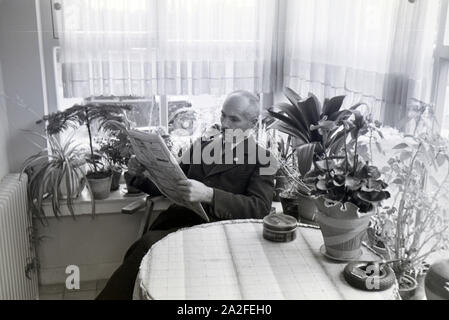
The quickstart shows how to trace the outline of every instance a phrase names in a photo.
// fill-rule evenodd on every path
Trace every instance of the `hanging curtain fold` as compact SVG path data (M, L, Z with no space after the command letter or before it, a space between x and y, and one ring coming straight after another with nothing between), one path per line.
M273 25L276 0L244 0L238 1L218 0L66 0L62 2L63 30L61 37L63 85L65 97L84 97L94 95L126 95L149 96L156 94L184 95L189 94L224 94L237 89L243 89L255 92L271 92L272 83L272 60L271 56L273 33L275 29Z
M311 91L320 98L343 94L348 96L347 103L365 101L372 107L371 112L387 124L393 125L405 117L409 106L417 101L431 102L433 51L437 33L440 7L440 0L418 0L413 3L405 0L131 0L63 0L62 5L62 34L60 38L64 97L81 97L104 95L120 95L151 96L157 94L182 95L225 94L238 89L269 93L288 85L305 97Z
M439 15L439 0L409 2L405 0L287 0L286 13L283 76L283 85L298 91L303 96L307 96L308 92L312 92L320 98L343 94L348 97L347 103L365 101L372 107L371 112L378 118L391 125L403 116L407 106L417 99L421 101L429 101L432 77L433 49L437 33L437 26Z

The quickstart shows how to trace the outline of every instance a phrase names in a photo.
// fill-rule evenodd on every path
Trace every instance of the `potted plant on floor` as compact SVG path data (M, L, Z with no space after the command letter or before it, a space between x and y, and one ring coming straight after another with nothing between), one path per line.
M415 130L413 135L404 136L403 141L395 146L396 154L390 158L386 167L382 169L391 185L392 190L395 194L392 203L380 210L373 222L373 236L376 242L381 243L385 250L384 258L397 260L393 265L399 284L400 293L403 299L421 299L416 294L420 289L429 266L426 260L433 254L449 249L449 216L447 212L449 185L449 157L447 152L448 142L437 135L426 133L419 133ZM441 175L440 170L446 168L447 172Z
M80 126L85 126L88 132L89 146L89 152L86 156L86 160L90 165L90 170L86 175L93 192L95 199L104 199L108 197L112 180L112 171L108 164L107 158L104 157L104 153L100 153L93 145L95 131L93 133L94 125L98 126L97 132L102 129L109 130L107 123L113 121L120 123L126 123L129 128L125 111L130 111L133 107L129 105L88 103L84 105L77 104L63 111L56 112L44 117L41 121L45 121L47 133L51 135L55 135L70 127L77 129Z
M53 214L57 217L61 216L61 201L64 200L70 213L74 217L74 211L73 202L80 194L84 187L87 180L84 169L86 162L82 156L82 152L78 145L70 138L66 141L61 143L53 136L45 136L34 134L48 141L48 147L37 154L30 157L24 162L22 173L27 173L29 177L27 189L29 208L34 217L38 218L42 223L45 219L45 214L43 210L43 200L51 197ZM95 204L92 200L92 214L95 215ZM92 194L89 184L87 182L88 191Z
M299 179L306 185L310 184L304 178L307 173L312 169L313 162L322 158L326 149L330 156L334 155L340 151L345 137L342 131L336 127L330 132L326 133L331 139L324 140L323 133L319 130L312 130L312 126L317 126L320 120L333 121L340 121L346 119L352 115L351 111L363 104L360 103L353 106L348 110L341 110L345 96L337 96L330 99L326 99L322 107L317 98L311 93L307 99L302 100L300 96L290 88L285 88L284 93L290 103L281 103L272 107L268 112L273 118L277 119L270 128L276 129L288 135L291 139L292 147L296 156L296 163L294 165L299 173ZM310 191L313 187L313 182L308 188L299 190L297 194L298 201L303 207L300 214L303 219L309 220L313 220L316 212L316 208L313 201L310 197Z

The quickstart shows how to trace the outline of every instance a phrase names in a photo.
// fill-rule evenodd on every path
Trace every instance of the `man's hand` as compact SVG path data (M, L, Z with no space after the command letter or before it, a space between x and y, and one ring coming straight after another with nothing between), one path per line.
M180 195L183 200L191 202L203 202L208 204L212 203L213 197L213 188L211 188L198 181L190 179L178 181L178 187L180 191Z
M143 175L143 173L145 170L145 169L136 158L134 155L128 162L127 167L128 167L128 171L131 175L138 176Z

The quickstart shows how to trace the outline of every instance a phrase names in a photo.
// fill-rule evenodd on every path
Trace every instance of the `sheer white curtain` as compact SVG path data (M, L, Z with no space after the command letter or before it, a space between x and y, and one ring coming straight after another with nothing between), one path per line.
M439 15L439 0L418 0L413 4L406 0L286 0L285 38L283 72L283 85L288 86L305 96L311 92L322 98L340 94L344 94L351 98L347 102L366 101L371 105L377 118L382 118L391 124L405 112L406 107L412 99L429 100L432 75L432 57Z
M84 97L94 95L130 95L149 96L155 94L223 94L240 88L256 92L271 92L271 73L276 1L272 0L111 0L65 0L62 4L62 30L61 38L64 96L69 97Z

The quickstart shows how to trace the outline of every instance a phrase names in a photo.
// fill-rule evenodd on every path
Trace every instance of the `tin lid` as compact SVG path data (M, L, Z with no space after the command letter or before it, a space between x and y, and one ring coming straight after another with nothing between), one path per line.
M293 217L288 215L282 214L273 214L266 216L263 220L263 222L265 227L275 231L288 231L296 229L297 225L297 220Z

